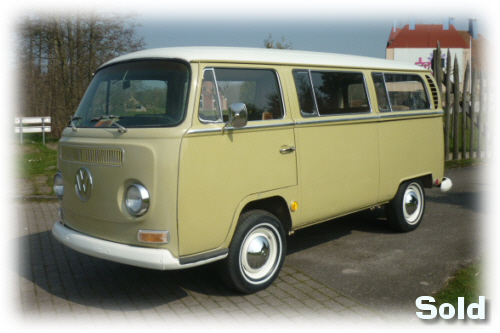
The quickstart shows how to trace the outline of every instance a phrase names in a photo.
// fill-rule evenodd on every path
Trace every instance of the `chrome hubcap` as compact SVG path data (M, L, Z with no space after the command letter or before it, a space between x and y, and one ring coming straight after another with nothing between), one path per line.
M282 251L281 249L282 245L278 236L278 231L271 225L266 224L257 226L248 233L241 245L240 258L240 267L244 277L249 283L262 283L270 279L277 268Z
M249 266L253 269L257 269L262 267L267 261L269 257L270 251L269 246L269 242L266 238L262 236L258 236L252 240L247 250L246 254Z
M418 207L418 199L417 195L413 192L410 192L409 194L408 192L405 198L405 208L406 212L410 215L414 214Z
M408 224L413 224L418 223L419 220L422 213L423 207L422 203L423 197L422 189L417 184L413 183L408 186L405 192L403 204L403 208L404 216Z

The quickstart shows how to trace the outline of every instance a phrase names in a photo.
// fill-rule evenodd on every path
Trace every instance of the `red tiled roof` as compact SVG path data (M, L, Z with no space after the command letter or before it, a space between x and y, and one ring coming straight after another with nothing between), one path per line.
M392 29L389 38L387 48L436 48L439 40L441 48L470 48L469 41L460 34L453 25L450 25L449 30L443 30L443 25L416 25L414 30L410 30L408 24L401 29L397 28L395 32Z

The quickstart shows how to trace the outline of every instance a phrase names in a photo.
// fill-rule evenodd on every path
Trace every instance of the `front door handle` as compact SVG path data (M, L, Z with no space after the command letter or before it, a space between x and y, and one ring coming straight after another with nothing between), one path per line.
M287 154L295 151L296 149L295 145L290 147L280 149L280 153L283 154Z

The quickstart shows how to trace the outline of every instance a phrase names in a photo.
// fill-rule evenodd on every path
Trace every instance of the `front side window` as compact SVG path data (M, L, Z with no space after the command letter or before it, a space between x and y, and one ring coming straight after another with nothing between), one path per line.
M354 113L370 112L370 108L363 74L354 72L314 71L294 70L294 78L301 111L304 116L315 115L336 115Z
M422 78L418 75L412 74L375 73L374 73L372 74L377 92L377 95L380 111L389 111L389 106L391 111L402 111L415 110L430 109L430 105L429 101ZM390 107L387 102L387 95L390 102Z
M81 102L72 123L77 127L108 127L116 123L127 128L148 127L160 127L175 126L183 120L186 107L189 77L189 70L187 66L179 62L150 60L124 63L109 66L97 72Z
M208 69L204 71L201 95L200 98L199 112L200 118L206 121L217 122L221 122L222 118L220 105L220 101L218 91L216 84L214 70L212 69ZM227 104L222 101L224 105Z
M280 88L277 76L273 70L259 69L251 69L211 68L205 70L203 80L200 98L199 117L202 122L217 122L228 121L228 109L231 104L238 103L244 103L247 108L249 121L280 119L284 118L284 111Z

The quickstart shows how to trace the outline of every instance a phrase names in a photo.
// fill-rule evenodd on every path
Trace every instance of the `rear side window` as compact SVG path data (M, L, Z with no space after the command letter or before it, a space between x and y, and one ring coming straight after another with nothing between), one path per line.
M363 73L351 72L317 71L293 70L294 78L301 111L304 116L316 115L317 116L370 112L370 107Z
M202 122L224 122L228 120L228 109L231 104L238 103L244 103L247 108L249 121L280 119L284 118L284 110L281 92L277 75L274 70L260 69L209 68L204 70L204 75L200 100L199 117Z
M377 93L377 97L380 111L404 111L415 110L430 109L430 104L422 78L418 75L412 74L375 73L374 73L372 75ZM388 99L390 103L386 103Z

